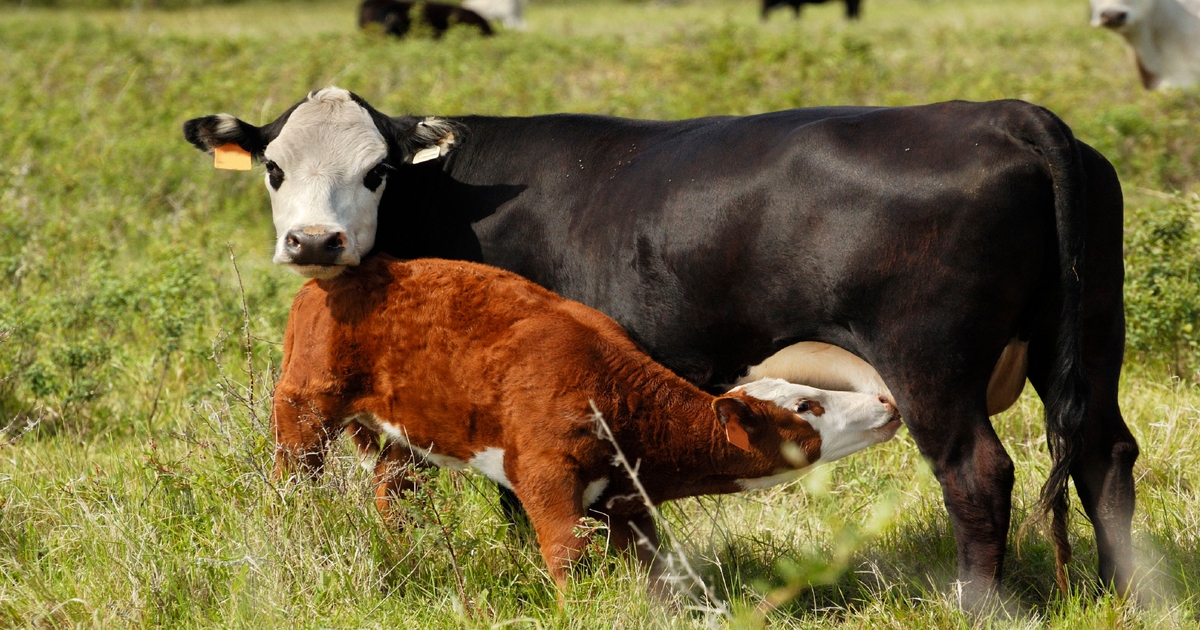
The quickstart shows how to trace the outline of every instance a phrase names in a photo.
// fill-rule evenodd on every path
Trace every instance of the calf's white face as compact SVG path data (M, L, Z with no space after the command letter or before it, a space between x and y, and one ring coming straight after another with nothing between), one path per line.
M733 388L755 398L770 401L783 408L793 410L819 433L821 438L820 462L828 462L893 438L901 424L898 409L885 397L872 394L823 390L796 384L776 378L765 378Z
M293 111L276 138L267 145L263 153L266 186L270 195L277 237L274 262L289 266L305 277L332 277L349 265L356 265L372 248L376 232L378 207L385 188L390 167L384 161L388 156L387 144L368 112L343 90L329 88L316 93Z

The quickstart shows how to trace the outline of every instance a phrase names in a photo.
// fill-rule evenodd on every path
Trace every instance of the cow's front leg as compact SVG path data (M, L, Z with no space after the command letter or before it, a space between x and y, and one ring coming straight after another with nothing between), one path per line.
M998 592L1010 523L1011 495L1014 479L1014 465L990 424L981 395L977 410L953 412L953 407L914 405L905 413L906 422L922 454L930 461L943 492L944 502L952 520L957 550L958 574L963 590L963 605L973 607L985 597Z

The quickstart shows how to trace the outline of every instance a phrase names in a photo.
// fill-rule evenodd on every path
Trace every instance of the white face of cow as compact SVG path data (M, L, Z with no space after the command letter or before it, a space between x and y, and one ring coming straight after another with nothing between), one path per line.
M829 462L894 437L901 423L898 409L885 397L869 394L823 390L796 384L776 378L765 378L735 388L755 398L770 401L783 408L793 410L819 433L821 438L820 462Z
M277 237L274 260L309 278L331 278L347 267L355 265L372 250L376 238L379 206L392 172L424 161L437 168L436 161L448 154L464 129L460 123L438 118L388 117L374 110L365 101L345 90L331 87L313 93L272 123L257 128L226 113L191 119L184 124L184 138L205 152L228 151L232 144L260 160L266 169L265 182L270 196Z
M1122 31L1142 21L1146 15L1152 8L1155 0L1091 0L1092 26L1101 26L1115 30Z
M262 161L266 169L265 182L270 195L277 238L274 261L290 267L305 277L323 278L335 276L348 265L356 265L371 249L374 243L379 202L385 189L390 168L384 161L388 156L387 144L368 112L344 90L329 88L315 93L293 111L277 137L266 146Z

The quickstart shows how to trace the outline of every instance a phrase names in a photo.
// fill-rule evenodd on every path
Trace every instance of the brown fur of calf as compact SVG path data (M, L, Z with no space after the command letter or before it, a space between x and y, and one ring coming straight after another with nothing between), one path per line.
M411 28L413 20L412 11L413 7L418 4L422 6L420 20L434 29L434 37L439 38L454 24L464 24L476 27L483 36L491 36L493 31L487 20L475 12L458 6L434 2L418 2L398 0L365 0L359 7L359 27L363 28L372 23L382 24L387 33L400 37L405 36Z
M636 547L634 525L657 546L653 522L626 475L613 465L613 446L597 437L591 417L592 401L604 416L630 462L640 462L640 479L655 503L689 496L740 491L735 480L766 477L806 462L789 463L780 452L783 442L797 444L810 463L820 457L820 436L796 413L740 393L713 398L641 353L620 326L598 311L561 297L509 272L473 263L432 259L403 262L377 255L331 279L309 281L295 297L285 337L283 371L274 396L272 422L277 442L276 476L284 476L297 464L314 474L320 471L329 442L346 426L362 450L374 452L373 430L390 436L376 465L377 503L386 516L390 498L404 486L397 472L416 450L467 462L489 447L503 449L503 473L529 515L551 574L561 587L568 564L577 558L587 541L574 535L578 519L590 514L607 521L614 548L635 550L640 560L654 568L654 550ZM726 440L726 425L739 423L750 436L750 451L743 451ZM603 478L609 481L590 506L583 505L585 488Z

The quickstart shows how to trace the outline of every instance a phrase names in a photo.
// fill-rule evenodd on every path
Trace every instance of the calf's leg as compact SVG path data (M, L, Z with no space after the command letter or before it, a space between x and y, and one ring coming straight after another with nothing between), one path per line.
M587 537L576 537L575 526L586 515L582 505L583 485L570 466L557 462L538 461L531 475L524 472L514 480L515 492L524 507L537 534L540 549L551 576L560 590L560 604L562 590L566 587L567 571L571 564L579 559L588 541Z
M658 553L660 542L652 516L647 511L635 514L614 516L602 515L609 525L609 539L613 548L621 552L633 552L641 564L649 570L649 581L647 588L651 595L664 600L670 598L670 586L664 579L665 568Z
M374 471L375 499L376 507L386 522L396 524L397 516L392 508L392 503L402 492L415 490L417 485L411 475L415 461L408 447L396 442L389 442L381 449Z
M322 471L329 443L335 435L320 410L302 400L295 400L288 396L278 387L272 407L271 425L276 444L274 474L275 479L279 480L297 472L311 478L318 476Z

